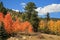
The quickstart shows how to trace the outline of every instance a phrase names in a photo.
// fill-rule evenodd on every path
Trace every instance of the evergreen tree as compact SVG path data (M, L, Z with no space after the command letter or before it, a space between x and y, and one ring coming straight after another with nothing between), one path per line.
M27 3L27 5L25 7L25 11L24 16L25 14L24 19L26 21L32 22L31 23L33 27L33 29L36 33L38 30L38 22L39 24L38 13L34 10L37 8L35 4L32 2L31 2Z
M48 12L46 16L47 21L51 20L50 19L50 16Z
M45 31L44 29L45 33L50 33L50 30L48 28L48 21L50 20L50 16L48 12L46 15L46 20Z
M4 7L2 2L0 2L0 12L2 12L5 16L7 12L7 9Z
M5 30L4 27L3 23L1 21L0 24L0 40L5 40L8 36L8 35Z

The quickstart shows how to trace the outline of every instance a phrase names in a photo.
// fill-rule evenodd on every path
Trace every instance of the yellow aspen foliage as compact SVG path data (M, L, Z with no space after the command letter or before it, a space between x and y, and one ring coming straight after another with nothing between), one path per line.
M57 32L59 32L60 34L60 20L57 20L56 24L55 22L55 27L57 28Z
M55 22L52 20L51 19L48 23L48 26L49 30L54 31L56 29L54 28Z
M45 23L42 19L39 24L39 28L42 29L46 28L45 27Z

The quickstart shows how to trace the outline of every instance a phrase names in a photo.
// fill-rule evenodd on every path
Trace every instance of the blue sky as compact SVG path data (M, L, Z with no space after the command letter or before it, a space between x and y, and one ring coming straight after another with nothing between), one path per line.
M23 9L24 7L23 6L25 6L26 3L28 3L28 2L34 2L36 5L38 9L37 10L39 9L40 11L44 9L49 10L48 12L50 12L50 17L54 17L54 18L60 18L60 9L59 8L60 8L60 0L0 0L0 1L2 1L4 5L6 8L9 8L9 9L14 9L14 10L24 11L24 9ZM40 13L46 14L46 12L44 12L44 13L42 12L39 13L40 16ZM54 7L56 7L58 5L58 9L57 8L54 9ZM52 8L54 9L53 12L51 12ZM51 8L51 10L49 9L49 7ZM57 12L54 11L59 10ZM51 7L52 5L53 7ZM46 8L47 7L47 9ZM40 9L41 8L41 10ZM59 5L58 4L59 4ZM50 5L50 6L49 5Z

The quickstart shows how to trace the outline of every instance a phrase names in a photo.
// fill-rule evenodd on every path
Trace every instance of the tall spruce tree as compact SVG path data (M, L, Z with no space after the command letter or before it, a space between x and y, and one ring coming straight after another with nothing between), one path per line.
M38 25L39 21L38 16L38 12L35 11L36 7L37 8L35 4L32 2L31 2L27 3L27 5L25 7L25 13L24 20L27 21L31 22L31 23L33 27L33 29L36 33L38 30Z
M46 15L47 22L48 21L50 20L50 16L48 12Z
M44 29L45 33L50 33L50 30L48 28L48 22L50 19L50 14L48 12L46 15L46 20L45 31Z

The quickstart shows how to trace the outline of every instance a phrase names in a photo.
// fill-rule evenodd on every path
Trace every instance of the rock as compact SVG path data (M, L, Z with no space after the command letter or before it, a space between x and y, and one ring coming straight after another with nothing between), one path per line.
M25 40L27 38L24 36L21 38Z

